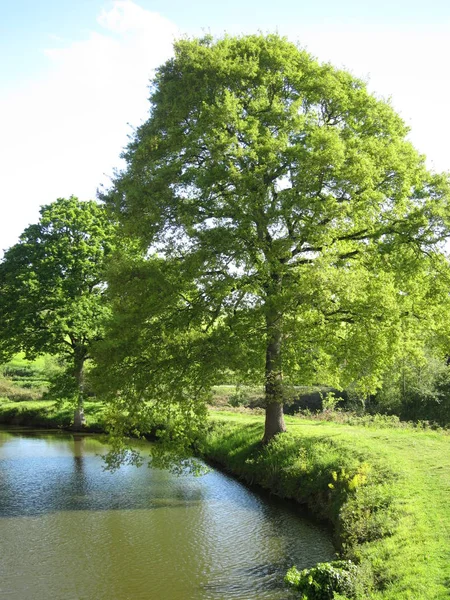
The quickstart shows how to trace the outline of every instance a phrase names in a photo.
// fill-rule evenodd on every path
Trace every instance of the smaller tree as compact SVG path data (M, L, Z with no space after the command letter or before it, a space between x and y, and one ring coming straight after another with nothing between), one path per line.
M0 359L6 360L14 353L23 351L29 360L46 353L59 356L67 365L64 377L64 396L75 398L76 404L73 427L80 428L84 423L83 399L84 395L84 366L90 355L91 344L102 336L102 327L108 308L106 303L103 275L106 258L111 251L114 243L115 227L108 219L105 209L93 201L83 202L72 196L68 199L60 198L54 203L41 207L39 222L25 229L18 243L7 250L0 266Z

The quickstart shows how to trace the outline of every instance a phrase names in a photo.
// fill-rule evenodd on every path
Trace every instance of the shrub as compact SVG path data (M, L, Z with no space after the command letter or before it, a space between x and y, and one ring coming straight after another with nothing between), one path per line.
M357 589L356 585L358 569L356 565L350 561L341 561L321 563L312 568L299 571L296 567L292 567L287 573L285 579L286 583L297 590L302 593L302 600L333 600L336 593L341 594L349 598L355 597Z
M249 406L253 407L258 406L263 402L263 397L262 390L259 388L241 384L237 384L234 393L228 397L228 404L233 407L237 408L242 406L245 407Z

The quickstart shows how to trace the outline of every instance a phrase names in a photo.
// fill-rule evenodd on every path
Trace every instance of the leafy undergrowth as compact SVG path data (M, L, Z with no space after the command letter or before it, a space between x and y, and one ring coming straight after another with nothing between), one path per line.
M309 600L336 600L337 597L341 598L355 598L366 593L367 586L360 575L361 570L356 564L349 560L343 560L316 564L315 567L298 571L295 566L289 569L285 579L286 583L301 593L303 597Z
M450 433L450 426L443 426L433 421L426 420L410 421L401 420L397 415L377 414L360 414L350 411L346 411L338 409L334 410L325 410L313 413L307 410L296 413L297 418L304 418L308 420L329 421L342 424L376 428L381 429L387 428L423 430L432 430Z
M226 384L213 386L211 396L211 406L220 408L225 410L229 407L241 407L256 406L263 401L264 392L262 387L243 385L224 385Z
M450 598L450 509L449 505L450 437L439 432L404 429L379 429L292 418L287 418L289 433L278 437L266 447L261 446L262 419L258 416L214 412L205 455L249 483L256 483L283 497L290 498L307 505L310 511L332 523L341 557L357 565L357 573L353 597L389 600L429 600Z
M13 380L4 377L0 377L0 398L16 402L33 400L37 400L42 397L42 391L31 388L25 388L16 384Z

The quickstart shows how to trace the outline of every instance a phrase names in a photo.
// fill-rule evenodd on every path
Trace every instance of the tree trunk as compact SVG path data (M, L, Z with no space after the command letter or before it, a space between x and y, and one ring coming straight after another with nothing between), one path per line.
M75 352L74 365L74 374L77 384L78 389L77 404L74 413L74 421L73 428L76 432L82 430L86 423L84 412L84 367L85 357L84 352Z
M271 403L266 405L265 414L265 428L264 432L263 443L268 443L272 438L278 434L286 431L285 421L284 423L283 404L281 403Z
M263 443L267 443L276 435L286 431L283 413L283 395L282 372L282 316L278 314L269 314L266 318L266 332L267 337L265 378L265 427Z

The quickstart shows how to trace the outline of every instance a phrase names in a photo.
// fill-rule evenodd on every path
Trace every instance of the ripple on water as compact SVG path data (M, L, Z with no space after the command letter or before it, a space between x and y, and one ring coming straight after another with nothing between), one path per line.
M175 476L167 472L145 468L126 467L114 473L106 472L99 454L106 449L96 438L62 435L16 436L0 431L0 511L2 534L0 541L0 597L15 600L75 599L80 600L219 600L231 598L242 600L284 600L288 597L282 581L285 571L293 564L303 567L332 558L334 551L329 536L323 529L299 517L290 505L268 499L249 490L233 479L214 471L203 477Z

